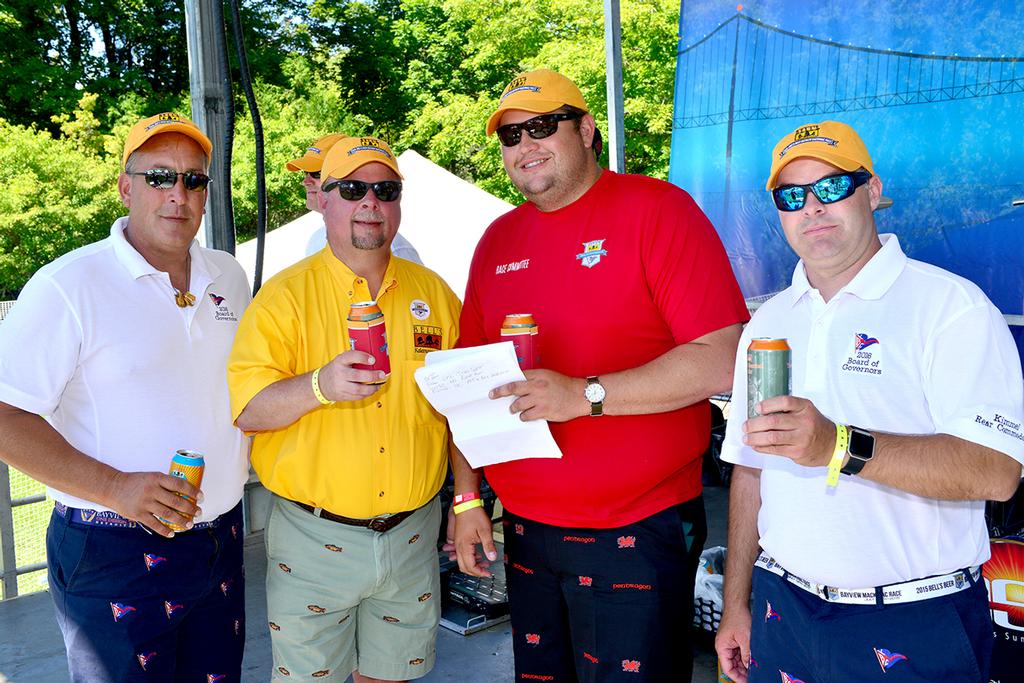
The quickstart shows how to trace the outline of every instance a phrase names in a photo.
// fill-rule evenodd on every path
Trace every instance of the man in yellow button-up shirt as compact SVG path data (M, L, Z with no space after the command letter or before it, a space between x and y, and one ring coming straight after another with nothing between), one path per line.
M460 303L448 286L431 270L389 254L400 220L401 173L389 146L377 138L340 139L324 158L319 206L327 225L328 247L278 274L263 287L241 321L227 371L235 424L254 435L251 461L263 484L275 494L266 532L268 559L267 594L276 679L353 674L356 681L402 681L425 675L433 665L435 635L440 612L436 538L441 518L436 496L446 472L447 424L420 394L412 374L430 351L450 348L456 343ZM385 317L391 374L382 384L367 384L384 378L382 372L354 367L373 362L369 354L349 349L347 314L352 303L375 300Z

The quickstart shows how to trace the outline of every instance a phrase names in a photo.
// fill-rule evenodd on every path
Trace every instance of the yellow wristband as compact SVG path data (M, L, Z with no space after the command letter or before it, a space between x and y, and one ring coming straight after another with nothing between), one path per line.
M471 509L484 506L483 500L478 498L476 499L457 504L453 508L456 515Z
M827 484L830 488L837 486L844 458L848 450L849 444L849 433L846 426L836 423L836 443L832 457L828 465Z
M331 405L336 402L326 398L322 392L319 383L319 373L321 368L318 368L313 371L311 378L312 391L319 402L323 405Z

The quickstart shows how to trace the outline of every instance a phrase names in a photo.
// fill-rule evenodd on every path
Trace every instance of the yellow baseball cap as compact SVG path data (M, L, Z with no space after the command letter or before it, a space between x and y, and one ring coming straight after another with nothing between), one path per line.
M521 74L512 80L503 91L496 111L488 118L485 134L490 135L496 130L503 113L508 110L520 110L537 113L547 113L568 105L589 113L589 109L584 100L581 92L574 82L562 75L549 69L539 69Z
M343 134L329 134L318 139L307 149L302 157L286 162L286 170L294 172L300 171L312 173L321 171L324 157L331 147L338 141L345 137Z
M766 190L771 191L782 168L794 159L810 157L829 163L845 171L854 171L862 167L874 175L872 160L863 141L853 128L846 124L835 121L823 121L825 122L802 125L783 137L776 145L773 151L771 171L766 184Z
M391 168L400 178L404 178L399 170L396 157L386 142L378 138L372 137L344 137L336 142L324 156L321 172L321 179L322 185L330 177L337 179L343 179L362 166L371 163L380 163Z
M174 112L165 112L141 120L134 125L127 135L122 160L122 168L126 165L129 156L154 136L167 133L180 133L192 139L200 145L209 161L212 151L212 144L208 137L189 119Z

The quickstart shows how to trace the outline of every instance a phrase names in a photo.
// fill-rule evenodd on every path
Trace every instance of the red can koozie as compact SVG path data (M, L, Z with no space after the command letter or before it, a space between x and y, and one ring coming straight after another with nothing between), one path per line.
M374 357L373 365L355 364L351 367L358 369L384 371L384 379L369 383L374 384L380 384L386 381L391 372L385 323L383 314L375 301L352 303L347 320L350 349L362 351Z
M531 313L507 314L502 325L500 337L504 341L512 341L521 370L533 369L539 367L538 327Z

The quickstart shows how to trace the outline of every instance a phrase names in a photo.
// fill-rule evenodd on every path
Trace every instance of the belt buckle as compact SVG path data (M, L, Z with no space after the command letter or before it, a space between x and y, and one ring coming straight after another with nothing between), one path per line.
M367 525L369 529L378 533L383 533L389 530L389 517L376 517L371 519Z

